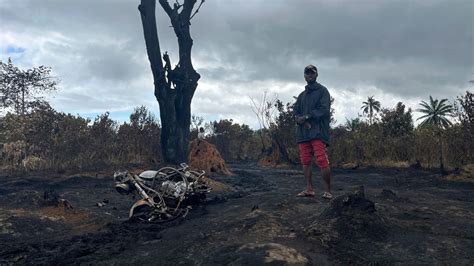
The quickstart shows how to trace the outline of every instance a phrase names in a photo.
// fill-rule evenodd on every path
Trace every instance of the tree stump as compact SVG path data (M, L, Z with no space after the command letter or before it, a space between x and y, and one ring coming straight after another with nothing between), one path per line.
M272 143L272 147L268 150L266 155L258 161L258 165L265 167L270 167L285 168L290 166L291 162L288 157L286 150L278 143L280 142L273 141Z
M189 164L191 168L202 170L206 171L207 174L216 173L221 173L227 175L232 175L232 174L227 167L224 160L223 160L215 146L211 144L204 140L197 139L190 143L190 150L188 158Z
M389 227L385 217L384 217L376 211L375 203L365 197L364 187L362 186L357 191L337 197L331 201L329 205L316 219L310 226L305 229L307 236L311 239L320 241L323 246L328 247L339 247L349 246L354 243L365 242L375 242L385 239Z

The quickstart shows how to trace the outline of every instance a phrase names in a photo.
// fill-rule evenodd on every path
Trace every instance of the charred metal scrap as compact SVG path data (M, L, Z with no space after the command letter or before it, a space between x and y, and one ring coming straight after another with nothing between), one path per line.
M192 205L205 199L206 193L210 192L210 187L205 183L203 179L205 172L198 172L190 170L187 164L183 163L179 168L168 167L164 167L158 170L148 170L143 172L138 175L125 171L119 171L114 173L114 179L115 189L122 194L132 194L137 195L141 198L133 204L129 212L129 219L136 221L152 223L162 223L171 221L181 217L185 217Z

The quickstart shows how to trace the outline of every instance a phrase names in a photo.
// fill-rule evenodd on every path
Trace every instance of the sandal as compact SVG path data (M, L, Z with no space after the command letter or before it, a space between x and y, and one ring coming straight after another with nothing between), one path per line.
M322 196L322 198L327 199L332 199L333 197L333 195L332 194L328 192L324 192Z
M297 194L296 196L299 197L313 197L315 196L315 192L313 191L310 192L305 190L306 191L303 191Z

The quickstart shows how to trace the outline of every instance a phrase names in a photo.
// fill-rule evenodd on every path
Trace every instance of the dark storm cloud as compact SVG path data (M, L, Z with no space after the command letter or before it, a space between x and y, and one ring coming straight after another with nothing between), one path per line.
M437 91L443 90L446 85L464 86L473 71L473 1L303 1L272 1L272 3L257 1L243 5L236 1L217 1L209 3L206 8L214 11L209 16L201 17L194 24L196 47L211 49L218 53L219 61L231 63L235 68L227 71L241 71L241 80L267 79L296 80L301 79L301 69L305 64L313 63L318 65L323 73L348 84L366 81L391 91L397 88L404 88L403 93L419 96L428 92L426 88ZM337 63L336 67L324 65L324 60L335 59ZM208 73L216 69L203 69ZM346 75L337 75L342 71ZM225 71L218 69L222 75ZM422 84L427 86L416 87Z
M202 76L193 105L193 111L209 115L213 112L237 116L244 113L251 117L251 112L239 110L248 104L248 95L257 96L265 90L276 91L287 101L304 86L302 68L309 63L318 65L320 75L319 80L328 87L335 96L350 95L355 100L344 99L336 112L342 117L355 115L354 111L361 101L356 95L378 93L387 99L394 98L414 102L432 95L447 97L460 94L469 86L468 81L474 78L473 32L474 2L470 0L408 0L398 1L358 0L276 0L268 1L208 0L191 22L191 31L194 41L193 53L194 65ZM63 108L77 108L83 104L86 110L89 102L94 110L108 103L100 99L83 101L79 104L72 104L73 100L108 95L110 107L141 105L140 97L146 97L142 101L153 103L151 74L144 43L138 7L139 0L90 0L74 1L52 0L30 0L14 1L0 0L0 45L2 49L1 60L6 60L8 46L25 48L23 55L15 55L20 65L42 64L51 66L62 81L64 101L56 103ZM157 5L158 30L162 52L169 51L173 64L177 63L176 39L167 16ZM82 93L85 98L78 97Z

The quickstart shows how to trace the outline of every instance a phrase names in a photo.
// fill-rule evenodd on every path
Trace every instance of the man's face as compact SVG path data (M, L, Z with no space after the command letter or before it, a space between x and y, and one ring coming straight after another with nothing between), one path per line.
M315 72L311 71L305 71L304 73L304 77L307 83L308 82L313 82L315 81L317 76Z

